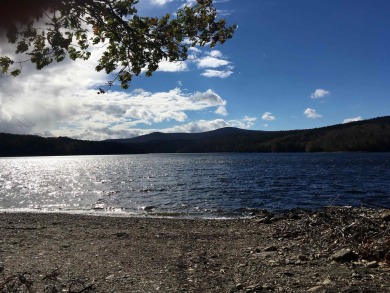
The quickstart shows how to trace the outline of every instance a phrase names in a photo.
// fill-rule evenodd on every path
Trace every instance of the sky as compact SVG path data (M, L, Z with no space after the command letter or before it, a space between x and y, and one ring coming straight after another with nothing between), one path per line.
M157 131L164 132L201 132L229 126L255 130L271 131L313 128L390 115L390 0L214 0L219 15L227 20L228 24L237 24L238 28L233 38L224 44L213 47L197 47L192 49L190 61L176 63L162 62L157 72L151 77L142 76L134 78L129 89L125 90L115 87L103 95L97 95L97 89L111 78L103 73L94 71L101 49L94 48L89 61L65 61L38 71L24 64L22 75L16 78L0 75L0 132L19 134L35 134L45 136L66 136L79 139L96 140L133 137ZM174 12L183 5L192 5L193 0L141 0L138 6L140 15L157 16ZM4 41L0 43L0 55L12 55L12 47Z

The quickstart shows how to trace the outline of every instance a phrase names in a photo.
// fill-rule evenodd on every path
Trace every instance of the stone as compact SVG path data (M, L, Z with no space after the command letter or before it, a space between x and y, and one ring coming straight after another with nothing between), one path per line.
M295 274L289 271L286 271L281 274L289 277L295 276L293 275Z
M298 258L298 260L303 261L307 261L310 259L305 255L300 255L296 258Z
M107 281L111 281L115 278L115 274L114 276L113 274L108 276L104 279Z
M357 256L352 250L344 248L335 253L331 256L331 259L338 262L350 262L356 259L357 257Z
M385 221L390 222L390 210L388 210L384 211L381 215L381 218Z
M270 217L268 216L265 217L257 220L258 223L269 224L273 223L272 222Z
M300 220L301 218L302 217L298 214L296 213L291 213L287 216L289 216L289 219L294 220Z
M367 268L377 268L379 265L377 261L370 261L372 262L368 262L366 265Z
M322 282L322 286L323 285L327 286L332 284L332 281L330 279L326 279Z
M322 290L324 288L321 286L317 286L313 287L307 290L307 292L318 292Z
M244 288L243 284L239 283L237 285L236 283L235 289L238 290L242 290Z
M268 246L270 247L266 247L264 250L264 252L276 252L278 250L276 246Z
M247 287L246 290L247 293L257 292L263 289L263 286L259 284L255 284L257 285L252 285Z
M353 272L351 276L353 277L351 278L359 279L363 277L359 274L355 272Z

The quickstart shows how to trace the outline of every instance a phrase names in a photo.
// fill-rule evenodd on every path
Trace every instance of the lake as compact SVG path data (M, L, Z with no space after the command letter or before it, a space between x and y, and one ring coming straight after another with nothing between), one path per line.
M390 153L340 153L244 154L217 153L219 154L160 154L105 156L35 157L0 158L0 211L37 211L129 215L200 217L236 217L247 216L256 210L263 209L278 211L296 208L313 209L329 205L346 205L390 208Z

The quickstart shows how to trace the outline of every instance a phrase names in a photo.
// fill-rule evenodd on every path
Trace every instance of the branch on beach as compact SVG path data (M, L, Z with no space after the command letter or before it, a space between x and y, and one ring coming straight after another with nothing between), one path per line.
M62 280L59 278L60 274L60 267L57 267L52 271L44 276L40 281L49 281L45 288L43 292L46 293L59 293L57 292L78 293L93 292L95 288L95 281L89 282L88 283L88 279L78 278L74 278L70 277L66 280ZM26 272L21 273L13 274L7 277L3 274L3 279L0 283L0 292L4 293L19 292L37 292L34 289L34 278L30 272ZM2 267L0 273L4 273L4 268Z
M32 274L26 273L28 272L25 272L13 275L12 275L6 278L5 279L1 284L0 282L0 292L6 292L4 293L13 292L32 292L33 282L31 275Z

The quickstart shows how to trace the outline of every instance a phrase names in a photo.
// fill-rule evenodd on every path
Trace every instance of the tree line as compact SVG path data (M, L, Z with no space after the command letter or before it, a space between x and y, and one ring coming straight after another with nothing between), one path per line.
M194 153L217 152L390 152L390 116L314 129L286 131L248 131L233 129L215 130L204 135L194 134L163 134L146 136L141 142L138 138L122 140L96 141L84 141L64 137L52 138L47 138L31 135L17 135L0 133L0 156L40 156L63 155L95 155L118 154L163 153ZM173 139L168 139L164 137L169 135Z

